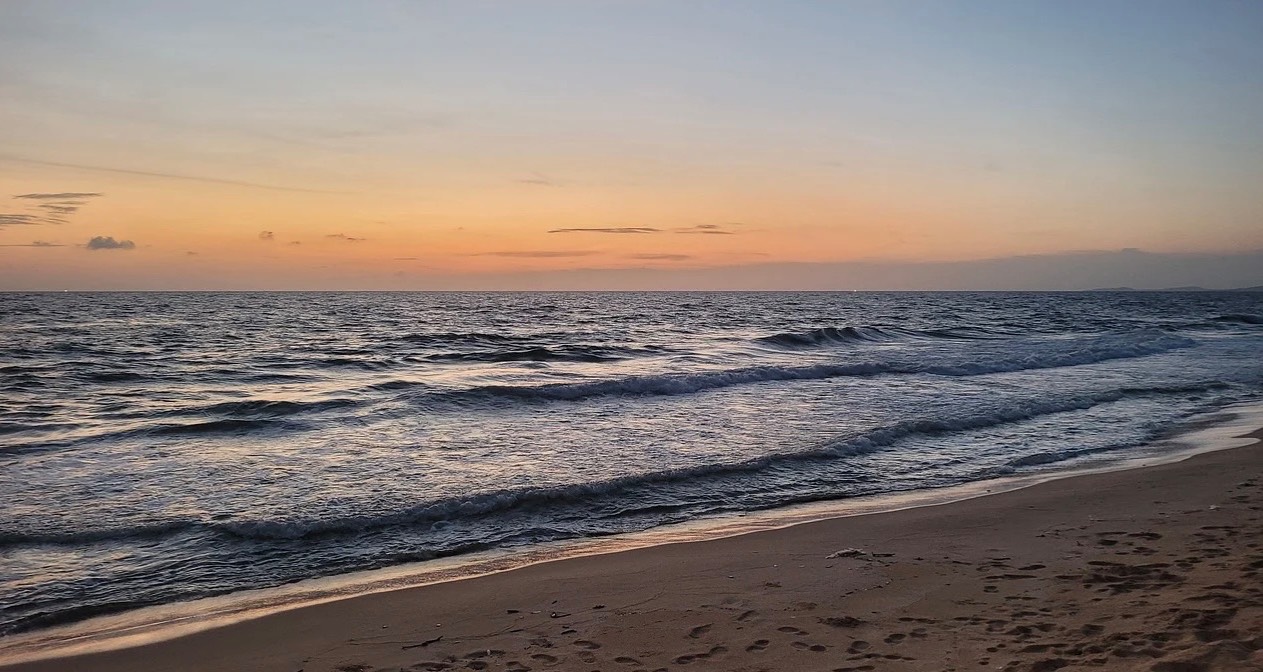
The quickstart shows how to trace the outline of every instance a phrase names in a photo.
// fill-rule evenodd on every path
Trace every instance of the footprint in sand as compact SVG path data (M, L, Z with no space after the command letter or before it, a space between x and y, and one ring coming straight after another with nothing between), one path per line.
M856 640L850 644L847 650L848 653L857 654L867 650L871 646L867 641L861 640Z
M638 659L626 656L621 656L614 658L614 662L625 665L639 665L642 663Z
M552 665L557 663L559 659L557 657L547 654L532 654L530 657L531 659L542 663L546 665Z
M754 610L747 610L738 616L735 620L739 622L743 622L756 615L758 612Z
M836 628L853 628L861 625L865 622L860 619L850 616L844 616L840 617L829 617L816 619L821 623Z
M593 650L601 648L601 644L594 642L590 640L586 640L580 639L573 642L574 645L584 649Z
M682 655L677 657L672 662L682 665L690 663L699 660L705 660L714 656L729 651L726 647L720 646L716 646L706 652L696 654Z
M884 638L884 642L888 644L895 644L903 641L906 637L906 635L902 633L893 633Z
M687 635L690 638L696 639L710 630L713 624L705 624L692 628Z
M777 629L779 632L798 635L805 635L809 634L808 632L795 627L789 626L783 626Z
M758 639L744 649L748 652L762 651L767 649L771 641L764 639Z
M827 651L828 647L820 644L809 644L799 641L791 642L791 646L796 649L803 650L807 650L815 652L822 652Z

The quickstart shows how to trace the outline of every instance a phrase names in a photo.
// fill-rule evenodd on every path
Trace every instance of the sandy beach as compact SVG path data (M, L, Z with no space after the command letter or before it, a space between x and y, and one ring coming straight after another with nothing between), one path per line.
M1263 500L1263 453L1256 444L1164 465L1082 476L944 505L816 522L735 537L563 560L467 580L365 596L292 610L192 635L133 648L3 667L5 671L272 670L280 672L478 670L1028 670L1039 672L1085 668L1163 672L1263 669L1263 551L1259 549Z

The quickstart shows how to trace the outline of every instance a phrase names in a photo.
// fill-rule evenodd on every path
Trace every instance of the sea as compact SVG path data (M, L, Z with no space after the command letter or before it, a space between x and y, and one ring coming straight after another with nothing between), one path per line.
M0 635L12 635L126 610L468 554L619 534L806 503L927 490L1116 461L1231 405L1263 400L1263 292L925 293L320 293L0 293Z

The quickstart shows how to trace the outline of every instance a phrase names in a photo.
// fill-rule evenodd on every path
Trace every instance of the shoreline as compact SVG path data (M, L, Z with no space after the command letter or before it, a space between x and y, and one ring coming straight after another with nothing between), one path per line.
M1165 445L1201 434L1201 443L1165 454L1150 454L1117 461L1085 472L1056 471L1008 480L1010 488L1002 489L998 480L970 484L973 493L919 491L906 506L891 508L892 497L880 497L885 507L872 511L856 510L824 516L819 509L839 506L837 502L801 505L797 521L780 509L750 514L727 521L730 527L699 525L692 538L678 530L653 530L628 537L659 535L658 541L628 546L626 540L594 540L607 547L561 556L547 556L526 562L500 558L509 564L470 576L458 576L405 586L395 585L280 606L269 612L230 617L225 621L203 620L186 631L145 632L135 641L113 636L111 643L89 642L81 646L61 647L14 655L12 646L0 652L0 665L8 669L72 669L78 662L92 660L94 669L108 661L125 661L119 669L145 669L146 652L162 649L179 649L197 641L231 639L252 631L273 630L276 622L308 622L315 614L329 612L337 623L345 620L336 614L356 611L363 603L395 604L413 599L424 600L426 594L477 589L475 583L521 583L520 577L533 573L555 574L560 566L576 565L589 575L604 565L621 565L641 556L676 556L679 548L729 543L739 545L771 544L777 537L802 537L804 528L823 526L881 527L881 519L897 518L901 515L932 516L931 510L989 508L1034 490L1096 478L1120 478L1157 469L1178 468L1207 455L1252 454L1248 448L1227 449L1209 439L1216 435L1221 443L1229 433L1240 435L1246 422L1257 428L1260 423L1237 416L1225 423L1202 427L1158 444ZM61 628L38 631L32 635L57 635ZM151 609L196 605L203 601ZM1243 412L1247 416L1261 412L1257 408ZM382 628L393 629L398 626L389 623ZM1257 442L1259 430L1250 435ZM54 657L32 658L51 653ZM126 648L112 648L122 643Z

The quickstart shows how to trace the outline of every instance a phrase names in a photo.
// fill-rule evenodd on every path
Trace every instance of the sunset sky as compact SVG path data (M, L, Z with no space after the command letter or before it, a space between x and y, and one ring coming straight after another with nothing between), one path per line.
M329 2L308 0L233 2L6 0L0 4L0 289L346 289L688 287L691 277L711 288L789 285L823 268L940 268L1020 256L1076 259L1135 247L1153 259L1211 260L1263 250L1263 2L1243 1L699 2ZM990 284L1023 287L1020 267ZM949 288L972 281L937 282L931 272L918 285ZM1249 285L1249 266L1221 282ZM839 290L859 282L838 276Z

